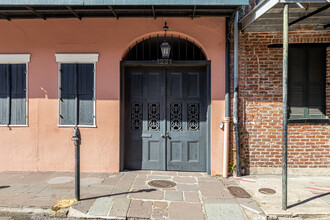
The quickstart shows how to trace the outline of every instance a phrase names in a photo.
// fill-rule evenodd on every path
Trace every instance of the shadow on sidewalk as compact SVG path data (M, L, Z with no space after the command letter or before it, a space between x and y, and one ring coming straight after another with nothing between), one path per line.
M11 186L0 186L0 189L9 188Z
M157 190L155 189L140 189L142 190L127 192L112 194L110 194L98 196L86 198L80 199L80 201L83 201L88 200L101 198L105 197L114 196L126 194L140 193L143 192L152 192Z
M309 198L297 203L290 205L287 207L288 209L291 208L298 206L313 200L329 195L330 195L330 191L329 193L326 193L319 195Z

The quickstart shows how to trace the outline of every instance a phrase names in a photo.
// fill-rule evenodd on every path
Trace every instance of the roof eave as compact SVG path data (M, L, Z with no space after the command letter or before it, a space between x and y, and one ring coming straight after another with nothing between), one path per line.
M251 24L264 14L266 13L275 6L279 3L329 3L330 1L330 0L263 0L252 10L245 16L240 20L241 28L243 31Z
M248 5L250 0L209 0L205 1L195 0L1 0L0 5L45 5L49 6L64 5L167 5L167 6L171 5L175 6L176 5L199 5L212 6L210 5L219 6L235 6Z

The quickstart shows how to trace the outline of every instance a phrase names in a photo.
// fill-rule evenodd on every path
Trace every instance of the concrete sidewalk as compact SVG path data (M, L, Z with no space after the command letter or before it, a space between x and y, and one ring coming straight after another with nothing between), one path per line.
M330 220L330 176L308 176L288 175L288 186L287 190L288 194L288 208L286 211L282 210L282 175L255 175L253 176L245 176L241 178L234 178L239 185L246 190L264 211L267 216L275 218L281 216L301 217L297 219L307 218L324 219ZM275 190L276 194L264 194L258 191L260 188L269 188Z
M249 207L256 213L262 213L262 211L252 199L238 200L231 195L227 189L228 185L237 185L233 180L216 177L212 177L204 173L185 172L139 171L110 173L81 173L81 201L77 202L69 209L68 216L80 218L138 219L178 219L182 220L205 219L227 219L239 220L248 218L241 206ZM66 173L50 172L44 173L0 172L0 212L23 212L50 213L50 208L59 200L74 198L74 173ZM176 186L169 188L152 188L147 183L153 180L169 180L175 182Z

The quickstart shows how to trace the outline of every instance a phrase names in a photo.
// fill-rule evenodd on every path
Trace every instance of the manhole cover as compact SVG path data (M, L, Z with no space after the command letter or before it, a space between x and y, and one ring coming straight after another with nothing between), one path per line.
M148 184L149 186L159 188L170 188L176 186L176 183L172 181L164 180L152 180L154 181L150 181Z
M267 194L274 194L277 192L275 190L268 188L260 188L259 191L260 193Z
M250 196L243 188L234 186L231 186L227 188L232 195L239 198L250 198Z

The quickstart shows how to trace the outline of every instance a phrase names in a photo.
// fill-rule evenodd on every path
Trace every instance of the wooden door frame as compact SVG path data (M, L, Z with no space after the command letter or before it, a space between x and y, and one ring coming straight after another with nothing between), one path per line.
M172 64L160 64L156 61L121 61L120 64L120 159L120 171L124 170L125 158L125 128L126 124L125 111L125 68L128 67L149 67L154 66L152 67L158 66L156 67L178 66L182 67L187 66L201 66L206 67L207 81L207 129L206 134L207 132L206 145L206 170L208 174L211 174L211 61L172 61Z

